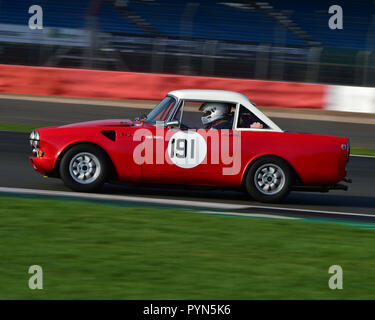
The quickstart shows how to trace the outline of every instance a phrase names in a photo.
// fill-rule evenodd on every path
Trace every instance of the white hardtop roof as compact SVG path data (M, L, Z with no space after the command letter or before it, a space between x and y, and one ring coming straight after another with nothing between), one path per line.
M239 103L247 107L249 110L270 127L270 129L247 129L245 130L260 131L266 131L264 130L277 131L282 132L282 129L279 127L270 119L253 105L248 98L244 95L237 92L221 90L212 90L190 89L183 90L177 90L169 92L168 95L171 95L180 99L188 100L207 101L215 101L226 102Z
M237 92L222 90L212 90L190 89L186 89L182 90L177 90L169 92L168 95L172 95L180 99L202 100L202 101L206 100L227 101L229 102L248 103L250 99L244 95Z

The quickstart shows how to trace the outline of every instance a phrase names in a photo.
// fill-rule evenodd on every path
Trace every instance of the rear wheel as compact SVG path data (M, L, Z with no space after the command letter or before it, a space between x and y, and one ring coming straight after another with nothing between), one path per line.
M265 156L255 161L252 165L247 174L245 181L245 187L250 196L255 200L263 202L279 202L289 194L293 176L292 171L287 163L282 159L272 156Z
M74 190L84 192L94 191L98 189L106 182L108 175L108 163L106 154L99 148L90 144L81 144L73 147L69 150L66 153L63 157L60 164L60 175L66 186Z

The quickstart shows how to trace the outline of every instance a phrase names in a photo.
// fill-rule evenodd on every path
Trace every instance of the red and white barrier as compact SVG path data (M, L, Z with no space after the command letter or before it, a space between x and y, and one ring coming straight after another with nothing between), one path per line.
M35 67L8 65L0 65L0 92L4 93L74 97L125 99L160 100L170 91L180 89L218 89L236 91L244 94L259 106L289 108L307 108L365 112L374 112L375 88L363 88L300 83L240 79L205 77L125 72L78 69Z

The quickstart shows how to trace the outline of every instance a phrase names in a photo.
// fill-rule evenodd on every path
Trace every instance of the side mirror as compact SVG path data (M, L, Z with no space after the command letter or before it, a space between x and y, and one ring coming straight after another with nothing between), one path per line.
M179 120L171 120L173 121L169 121L165 123L165 126L168 127L178 127L180 124Z

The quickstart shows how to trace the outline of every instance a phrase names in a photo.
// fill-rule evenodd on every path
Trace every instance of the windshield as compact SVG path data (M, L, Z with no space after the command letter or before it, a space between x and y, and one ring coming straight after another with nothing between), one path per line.
M168 96L162 100L147 116L145 120L148 122L165 121L167 120L169 115L173 109L175 105L176 101L173 97Z

